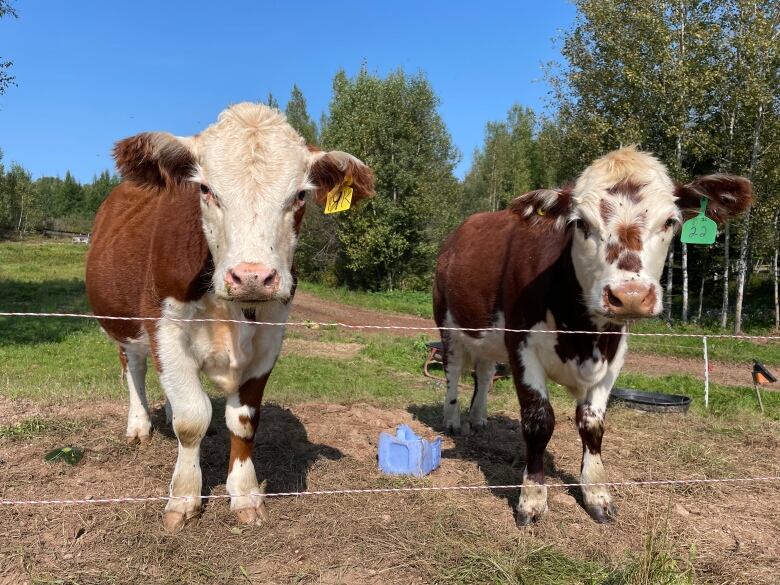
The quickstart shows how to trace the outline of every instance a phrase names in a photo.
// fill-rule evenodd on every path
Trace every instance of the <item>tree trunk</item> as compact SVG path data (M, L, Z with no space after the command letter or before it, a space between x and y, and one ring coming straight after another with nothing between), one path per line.
M745 226L740 246L740 252L738 268L738 275L737 294L735 306L735 317L734 330L735 334L740 334L742 329L742 306L744 298L744 288L747 275L748 261L748 253L750 242L750 207L745 213L744 222ZM754 133L750 170L749 168L748 179L752 180L754 176L758 161L758 156L760 145L760 137L763 120L763 104L759 104Z
M725 329L727 325L729 309L729 279L730 259L729 255L730 251L730 224L726 223L724 234L724 253L723 276L723 296L721 314L721 328Z
M775 318L775 330L780 332L780 305L778 293L779 293L778 286L778 252L780 248L780 245L776 244L773 260L774 296Z
M696 320L697 323L701 324L702 320L703 308L703 299L706 277L706 273L702 272L699 296L698 308Z
M687 324L688 318L688 274L687 268L688 266L688 259L687 246L684 242L682 245L682 255L681 259L683 284L682 282L682 322Z
M737 279L737 286L735 303L734 334L737 335L742 333L742 312L744 296L744 290L747 273L747 262L748 250L750 242L750 211L749 207L744 216L744 227L743 236L740 245L739 257L737 267L738 272Z
M674 241L671 242L669 249L667 264L666 300L667 307L666 316L667 320L671 322L672 316L672 302L673 280L674 245Z
M780 238L777 233L778 220L780 219L780 209L775 215L773 225L776 238L772 269L773 279L775 318L775 330L780 332L780 303L778 285L778 253L780 250Z

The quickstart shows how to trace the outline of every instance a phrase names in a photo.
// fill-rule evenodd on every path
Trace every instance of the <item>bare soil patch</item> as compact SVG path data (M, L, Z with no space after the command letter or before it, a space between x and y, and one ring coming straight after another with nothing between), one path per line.
M520 532L515 526L511 507L518 494L512 491L443 492L396 495L357 495L268 499L269 521L261 527L237 527L225 500L208 502L201 517L176 536L165 535L160 526L162 503L0 508L0 582L16 583L60 580L66 583L146 582L165 583L444 583L447 573L474 554L516 550L533 542L554 546L570 557L617 564L642 550L646 536L661 525L683 567L691 558L699 583L772 583L780 569L780 485L773 483L646 488L628 487L614 491L621 513L616 525L604 526L593 523L581 507L577 491L550 489L550 511L537 526ZM520 482L522 460L519 426L514 413L493 414L486 432L468 437L445 438L442 467L423 480L385 477L376 470L376 445L379 433L405 421L425 437L440 433L440 405L413 405L406 409L384 409L368 404L303 403L289 407L271 404L263 407L254 463L269 492L387 486L501 484ZM155 405L156 434L148 447L128 447L123 440L126 406L121 403L77 403L66 407L15 401L1 401L0 418L7 425L33 416L84 421L85 432L46 434L35 439L0 440L0 497L5 498L74 498L158 495L166 493L176 454L176 441L165 425L160 403ZM779 474L780 425L771 422L731 421L680 415L659 416L619 408L611 410L603 453L612 479L757 476ZM548 482L576 482L581 448L572 419L572 412L559 411L547 462ZM223 403L216 401L212 426L202 448L205 493L223 494L229 441L222 417ZM85 458L76 466L43 464L41 457L47 450L67 443L86 448Z

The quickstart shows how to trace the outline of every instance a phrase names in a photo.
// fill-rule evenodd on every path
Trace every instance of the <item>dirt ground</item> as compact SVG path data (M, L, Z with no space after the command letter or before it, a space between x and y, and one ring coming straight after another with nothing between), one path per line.
M699 583L772 583L780 570L780 483L645 488L630 487L613 490L621 512L617 524L606 526L594 524L581 507L578 491L550 489L548 514L534 528L517 530L512 512L516 491L444 492L396 495L353 495L268 499L269 520L264 526L238 527L225 500L209 501L200 518L188 524L180 534L171 536L161 530L162 502L40 507L3 507L0 511L0 583L104 583L108 582L221 583L445 583L449 572L478 554L551 545L571 557L617 564L642 550L648 534L662 532L682 566L691 560ZM425 480L388 478L377 471L376 448L379 433L406 422L425 437L440 433L440 405L411 405L404 409L383 409L367 404L350 405L309 403L289 406L270 404L263 407L254 460L260 479L268 479L267 492L367 487L484 485L520 482L521 437L514 413L492 415L486 432L444 441L442 466ZM45 431L34 439L0 439L0 498L80 498L165 495L176 455L176 440L164 423L162 404L154 404L156 434L148 447L130 447L122 440L127 406L121 403L81 402L64 407L0 399L0 425L35 417L79 423L76 428ZM611 410L603 454L612 480L779 475L780 425L768 422L743 426L685 415L654 415L618 408ZM577 480L581 448L571 415L560 412L547 459L548 483ZM223 401L216 400L212 426L202 446L204 493L224 494L229 438L222 418ZM42 463L42 453L67 443L85 448L85 458L76 466Z
M435 321L406 315L372 311L339 303L302 292L297 292L295 298L290 319L300 321L307 320L321 322L339 322L351 325L367 324L384 325L397 325L417 327L435 327ZM629 349L624 368L625 372L657 376L680 374L689 375L704 380L704 368L703 359L645 354ZM710 361L710 382L734 386L748 386L752 384L750 364L736 364ZM437 331L382 330L382 334L410 336L427 335L432 339L438 339ZM780 370L780 364L764 364L772 371ZM765 387L765 391L780 390L777 384Z

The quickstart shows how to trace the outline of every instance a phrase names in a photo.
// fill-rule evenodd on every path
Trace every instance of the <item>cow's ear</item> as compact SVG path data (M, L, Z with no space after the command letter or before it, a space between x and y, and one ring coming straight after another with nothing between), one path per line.
M183 184L195 175L197 162L195 155L191 148L191 138L180 138L164 132L149 132L140 134L118 141L114 148L114 157L119 171L123 177L145 187L156 188L172 188Z
M677 204L686 220L698 214L702 198L706 198L708 202L706 215L710 218L721 224L745 211L752 201L752 184L748 179L738 176L722 174L716 174L698 178L690 183L676 186L675 195L677 199Z
M561 229L565 226L571 212L572 200L572 190L569 186L557 189L544 189L532 191L519 196L511 202L509 208L514 212L534 223L554 229Z
M351 179L351 186L353 190L352 201L356 202L374 195L374 175L370 168L361 161L350 154L339 151L322 152L314 150L312 154L312 158L309 169L309 177L315 188L315 199L318 204L324 204L328 192L343 183L347 178Z

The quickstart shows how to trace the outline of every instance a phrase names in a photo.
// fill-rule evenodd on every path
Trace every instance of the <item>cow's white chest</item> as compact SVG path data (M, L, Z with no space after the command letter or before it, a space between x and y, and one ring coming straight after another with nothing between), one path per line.
M588 390L600 384L607 376L610 370L611 364L597 347L593 347L592 354L587 358L582 360L578 358L562 360L556 350L559 334L553 333L541 333L543 331L549 331L557 329L557 324L549 311L546 321L537 324L531 328L541 332L529 335L525 351L533 352L542 368L546 377L565 387L578 398L582 398Z
M236 392L242 383L251 378L258 377L269 372L280 352L284 330L284 326L264 326L253 324L245 318L240 307L209 295L197 301L190 303L180 303L167 299L164 304L163 315L183 319L212 319L238 321L240 322L191 322L178 324L173 334L179 339L167 339L163 341L183 344L185 350L195 361L199 367L220 389L229 394ZM288 310L287 306L274 302L259 307L256 311L256 321L282 323L286 321Z

